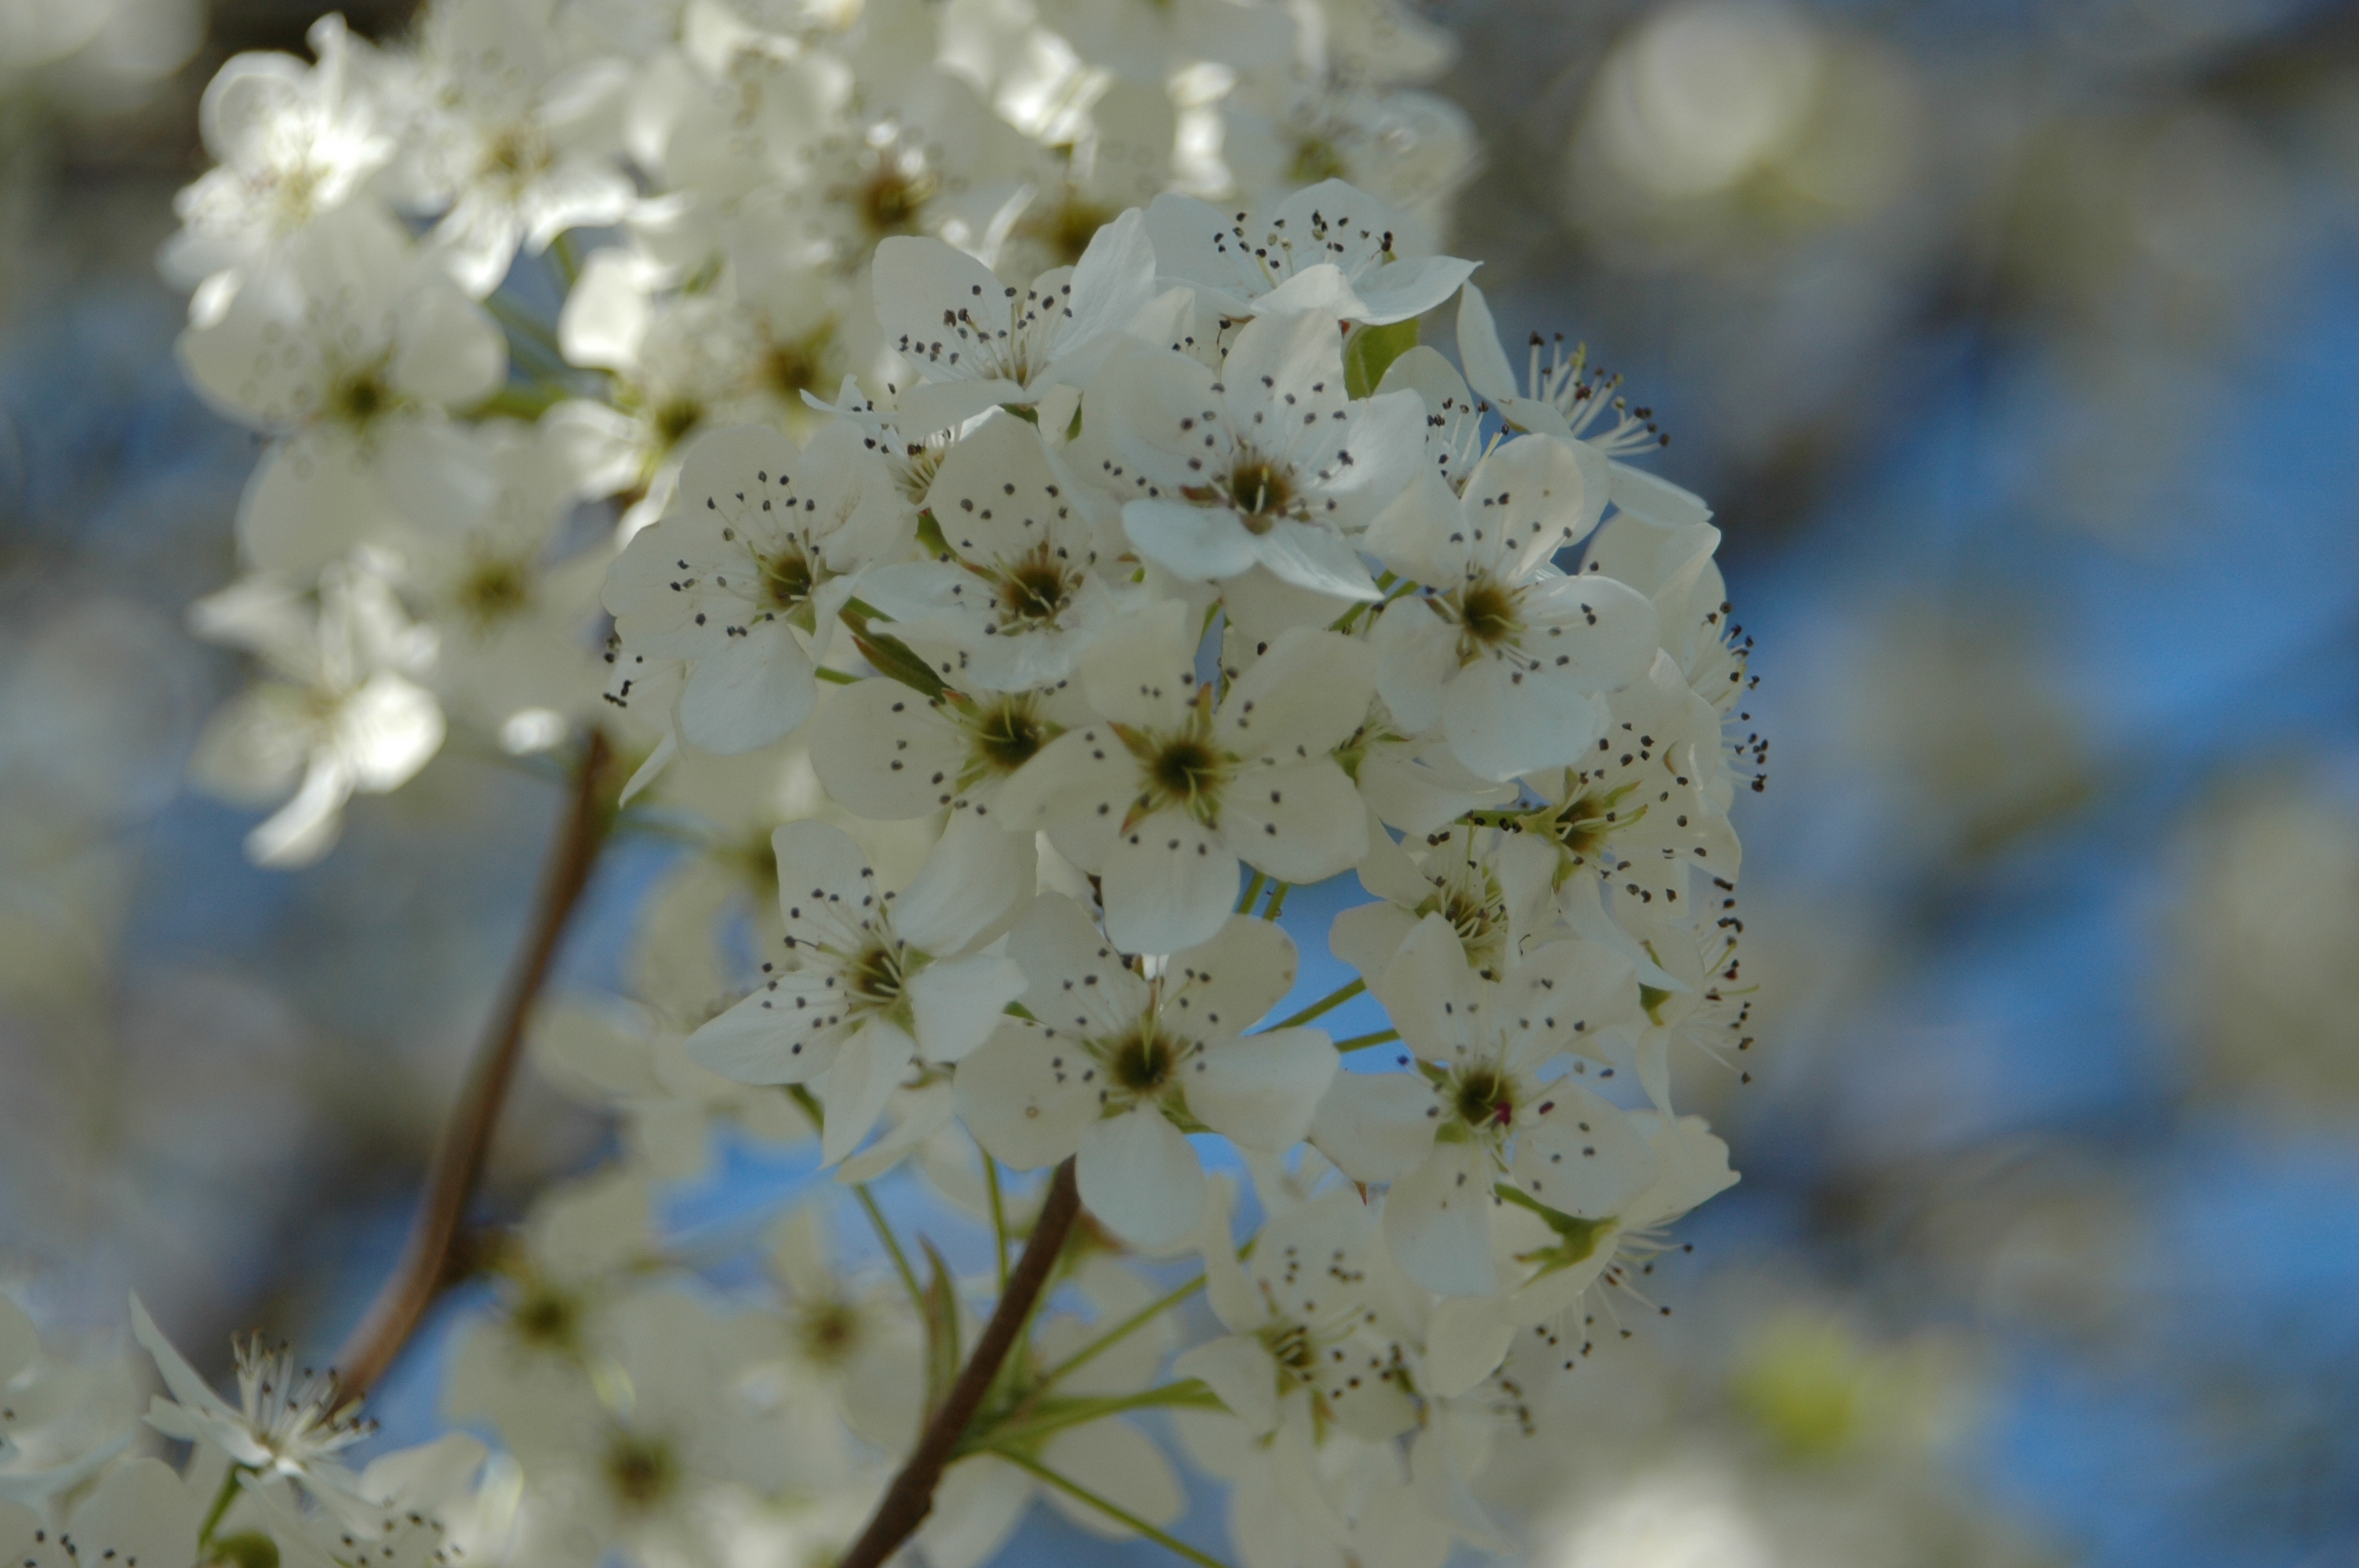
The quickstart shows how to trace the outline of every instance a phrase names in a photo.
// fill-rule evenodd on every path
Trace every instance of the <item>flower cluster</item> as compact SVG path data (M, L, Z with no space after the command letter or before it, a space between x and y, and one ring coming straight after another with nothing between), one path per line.
M631 773L614 823L697 841L644 910L630 999L543 1011L537 1054L555 1076L625 1121L623 1161L542 1200L519 1235L475 1249L498 1289L454 1348L447 1411L497 1430L501 1461L458 1439L342 1469L359 1429L342 1387L249 1354L233 1408L137 1319L171 1392L149 1422L196 1448L185 1476L134 1460L25 1531L151 1530L172 1560L443 1557L464 1541L520 1563L694 1563L842 1549L951 1397L988 1302L1018 1300L1010 1249L1084 1213L954 1444L915 1542L933 1568L982 1563L1038 1495L1103 1533L1162 1535L1184 1506L1180 1474L1135 1412L1169 1408L1199 1464L1233 1481L1231 1530L1246 1563L1424 1567L1507 1538L1478 1495L1494 1449L1542 1433L1541 1393L1638 1294L1669 1224L1734 1181L1721 1141L1673 1104L1672 1056L1745 1049L1731 802L1761 762L1737 706L1750 682L1700 500L1630 464L1662 438L1580 358L1536 342L1519 377L1467 261L1437 254L1442 204L1468 157L1452 115L1406 84L1444 58L1424 27L1376 0L648 5L443 0L397 51L319 24L315 63L241 56L204 101L217 167L188 189L167 259L196 289L182 357L209 396L272 434L238 519L249 577L198 607L199 629L258 654L264 676L215 720L199 764L221 786L286 802L249 844L278 864L324 852L353 793L398 788L460 725L516 752L621 750ZM809 1139L877 1233L874 1271L832 1238L827 1184L777 1223L764 1283L723 1291L657 1221L658 1182L698 1173L717 1119L760 1138ZM991 1233L997 1261L972 1277L905 1246L867 1184L904 1165ZM1356 979L1301 998L1289 890L1355 883L1326 941ZM1453 322L1457 364L1420 341L1422 319ZM1325 1024L1380 1006L1385 1026L1339 1039Z

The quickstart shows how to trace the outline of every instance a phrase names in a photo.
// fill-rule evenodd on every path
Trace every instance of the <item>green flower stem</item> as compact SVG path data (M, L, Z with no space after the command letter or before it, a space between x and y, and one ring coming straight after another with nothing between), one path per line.
M1335 1043L1338 1053L1348 1053L1372 1046L1396 1042L1400 1038L1397 1029L1388 1029L1349 1038Z
M1140 1535L1202 1568L1228 1568L1220 1560L1185 1543L1025 1454L1016 1452L994 1449L995 1454L1033 1474L1041 1480L1136 1531Z
M996 1162L987 1151L980 1151L983 1155L984 1169L995 1236L997 1287L1004 1295L1007 1286L1009 1268L1008 1247L1009 1236L1001 1183Z
M1278 919L1292 884L1281 881L1275 883L1269 901L1263 912L1263 919L1274 922Z
M1129 1395L1093 1397L1043 1401L1025 1407L1021 1412L962 1444L962 1451L1001 1451L1009 1444L1030 1444L1057 1432L1137 1410L1155 1408L1226 1409L1218 1397L1202 1382L1192 1379Z
M1037 1388L1043 1391L1111 1346L1202 1289L1207 1281L1205 1275L1200 1275L1124 1319L1049 1369L1042 1377Z
M890 1258L896 1271L922 1319L926 1312L925 1295L904 1249L880 1206L865 1184L856 1184L853 1189L878 1238Z
M198 1539L199 1547L211 1546L215 1531L241 1489L241 1479L245 1471L245 1466L233 1464L228 1470L202 1523Z
M1234 913L1242 914L1250 910L1263 890L1266 882L1266 874L1256 870L1252 876L1235 906Z
M1366 989L1364 980L1355 979L1268 1028L1276 1030L1296 1027L1310 1022L1364 992Z

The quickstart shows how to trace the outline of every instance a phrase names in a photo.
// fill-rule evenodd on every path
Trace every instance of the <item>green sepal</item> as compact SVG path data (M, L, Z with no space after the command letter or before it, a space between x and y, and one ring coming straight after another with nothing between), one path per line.
M1419 321L1415 318L1386 325L1364 325L1354 330L1345 344L1346 395L1354 399L1371 396L1394 361L1419 343Z

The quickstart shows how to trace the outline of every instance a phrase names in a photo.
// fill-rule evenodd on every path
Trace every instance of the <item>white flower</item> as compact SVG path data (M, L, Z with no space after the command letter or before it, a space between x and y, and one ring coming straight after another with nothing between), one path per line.
M889 632L929 658L951 687L1009 693L1051 686L1071 676L1083 649L1138 596L1109 583L1099 565L1098 529L1082 492L1032 425L1003 410L987 414L949 449L928 490L928 505L945 552L936 560L881 566L862 579L862 597L895 620Z
M1694 495L1621 460L1652 451L1669 443L1644 407L1633 409L1618 393L1620 377L1589 370L1584 345L1567 356L1561 336L1545 344L1537 331L1530 337L1526 380L1519 385L1502 348L1482 290L1469 282L1462 291L1456 335L1468 384L1514 427L1578 441L1610 459L1610 496L1615 504L1669 527L1703 524L1711 511ZM1609 428L1591 433L1601 415L1610 407L1615 418Z
M367 1435L375 1426L358 1417L359 1400L344 1395L334 1376L298 1368L288 1349L245 1340L237 1346L238 1405L221 1400L168 1341L134 1294L130 1305L134 1337L149 1352L171 1397L155 1399L147 1420L166 1435L212 1447L242 1469L260 1476L298 1479L332 1491L352 1492L356 1479L332 1457Z
M84 1563L188 1564L199 1560L199 1530L220 1484L217 1472L199 1463L187 1480L157 1458L137 1456L116 1466L72 1510L62 1528L54 1528L29 1507L0 1499L0 1549L17 1568L78 1568Z
M1556 919L1552 876L1556 861L1546 846L1523 834L1492 828L1454 827L1422 841L1371 842L1371 853L1360 867L1360 881L1380 901L1347 908L1335 917L1329 941L1333 951L1358 970L1380 1000L1386 995L1386 976L1395 955L1425 916L1438 914L1459 936L1468 966L1486 979L1497 979L1522 956L1527 944Z
M1690 888L1690 871L1733 887L1741 866L1741 849L1724 807L1710 790L1720 762L1718 715L1693 692L1669 654L1658 651L1646 676L1607 698L1608 723L1572 766L1534 772L1529 783L1546 804L1522 818L1528 831L1558 850L1558 881L1584 869L1664 920L1680 920L1697 911ZM1573 580L1584 585L1612 580L1584 576Z
M914 391L902 396L905 412L922 406L945 423L955 422L998 404L1033 404L1052 381L1079 385L1118 337L1129 331L1155 301L1155 258L1141 215L1134 210L1099 230L1076 266L1050 269L1024 289L1004 284L975 258L929 236L890 236L877 245L873 276L876 311L888 345L937 386L930 395Z
M1436 1137L1429 1158L1389 1187L1385 1205L1386 1235L1397 1260L1418 1281L1441 1295L1487 1294L1493 1288L1490 1214L1506 1191L1578 1218L1609 1216L1655 1177L1652 1158L1627 1114L1585 1088L1545 1076L1556 1060L1598 1032L1628 1020L1636 1009L1636 987L1628 964L1598 943L1552 943L1509 969L1501 981L1484 981L1467 967L1458 933L1438 914L1426 916L1396 957L1388 977L1393 1021L1436 1090L1429 1118Z
M1347 1430L1372 1440L1392 1437L1416 1424L1412 1376L1389 1290L1392 1271L1378 1227L1364 1201L1351 1188L1336 1187L1270 1222L1259 1231L1250 1260L1241 1266L1223 1232L1205 1253L1209 1299L1229 1335L1196 1345L1175 1362L1174 1374L1203 1379L1256 1435L1277 1430L1285 1400L1305 1399L1315 1408L1318 1423L1339 1422Z
M1448 256L1402 256L1395 247L1405 240L1398 219L1381 200L1332 178L1290 195L1264 218L1227 215L1198 200L1174 193L1159 196L1147 210L1147 222L1164 278L1194 287L1207 305L1231 318L1308 311L1347 321L1383 324L1410 319L1441 303L1470 276L1476 264Z
M493 394L506 374L505 341L488 317L437 270L420 262L397 224L369 207L351 202L313 222L288 244L285 265L246 281L217 316L198 319L180 337L180 362L200 390L228 415L283 437L257 467L240 505L239 537L249 562L266 570L312 570L356 543L398 526L382 481L392 468L435 461L422 434L449 410L465 409Z
M371 89L367 46L353 39L339 15L314 21L307 36L318 62L312 66L277 52L246 52L230 58L208 84L199 106L200 134L216 165L179 193L173 205L184 226L165 244L158 260L168 276L191 288L233 270L268 265L284 241L354 196L397 149ZM210 287L193 308L199 316L215 313L240 278Z
M741 1083L800 1084L826 1076L822 1159L833 1164L858 1145L914 1060L938 1065L957 1062L983 1044L1025 982L1014 961L988 954L959 955L998 911L977 906L954 878L920 879L898 900L882 890L866 860L842 830L820 823L789 823L773 835L786 934L783 956L767 965L761 988L695 1033L688 1044L691 1059Z
M402 672L420 668L431 649L401 613L383 580L357 569L334 568L321 577L316 611L272 579L252 579L191 606L191 627L201 637L247 647L261 655L266 676L216 712L201 740L193 770L208 786L236 800L267 801L293 788L293 797L247 836L246 852L260 864L304 865L325 852L338 834L342 806L353 793L386 793L407 782L436 753L444 737L445 720L433 697Z
M1291 633L1230 687L1218 705L1193 675L1194 618L1186 604L1166 600L1131 617L1083 665L1082 685L1100 720L1058 737L1008 782L999 798L1003 824L1017 829L1038 826L1073 863L1101 879L1109 935L1126 952L1169 952L1206 940L1221 928L1235 898L1240 860L1288 882L1312 882L1353 866L1366 852L1368 823L1349 779L1330 754L1364 714L1373 662L1364 645L1332 633Z
M1593 745L1609 719L1601 695L1643 676L1657 651L1658 623L1653 605L1637 591L1602 575L1570 576L1551 563L1555 553L1588 534L1604 502L1571 443L1527 437L1507 443L1486 458L1454 499L1430 476L1423 476L1370 527L1365 546L1394 571L1420 586L1417 596L1387 605L1369 635L1378 653L1377 688L1395 715L1413 732L1440 725L1461 761L1480 776L1498 780L1573 762Z
M1346 395L1341 336L1331 313L1309 311L1258 317L1239 332L1217 377L1196 359L1170 351L1133 352L1113 360L1089 395L1087 417L1110 419L1111 433L1092 439L1110 446L1120 459L1102 458L1097 480L1125 496L1124 528L1141 554L1187 580L1216 580L1237 576L1260 564L1283 581L1351 600L1380 597L1345 535L1364 527L1423 466L1424 408L1413 395L1398 393L1353 403Z
M961 1118L988 1152L1016 1169L1038 1168L1077 1152L1082 1199L1115 1232L1139 1247L1167 1247L1193 1229L1205 1207L1205 1177L1183 1130L1204 1127L1249 1147L1277 1151L1301 1139L1336 1064L1325 1033L1305 1028L1244 1033L1290 989L1297 968L1293 943L1271 923L1233 915L1210 941L1174 954L1152 975L1136 971L1071 900L1044 893L1009 938L1009 952L1024 970L1026 1018L1009 1020L957 1071L953 1091Z
M833 424L805 451L774 430L745 428L715 432L697 441L682 470L680 486L662 519L635 535L610 572L605 595L619 641L612 700L626 704L651 666L679 661L688 670L678 701L678 733L701 749L726 754L777 741L808 716L816 698L814 665L825 654L838 611L853 591L853 572L897 543L904 513L888 477L852 427Z
M480 298L499 286L521 243L538 254L565 230L619 222L636 200L631 183L599 142L619 140L608 124L628 72L621 61L575 62L558 47L554 0L440 0L426 13L420 42L432 103L409 154L411 178L429 200L451 207L434 229L430 243L462 286Z

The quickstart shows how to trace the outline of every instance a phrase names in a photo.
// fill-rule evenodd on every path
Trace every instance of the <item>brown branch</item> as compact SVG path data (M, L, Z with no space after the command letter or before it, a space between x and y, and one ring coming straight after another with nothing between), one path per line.
M550 851L530 925L436 1149L419 1208L398 1265L338 1355L336 1377L348 1395L359 1397L381 1377L451 1276L466 1207L487 1163L489 1149L517 1062L532 1012L567 924L586 888L611 822L609 778L612 751L602 730L592 729L578 767L570 807Z
M930 1511L934 1492L959 1444L1046 1285L1080 1208L1074 1162L1070 1157L1058 1167L1031 1234L994 1312L955 1382L930 1417L912 1454L889 1486L864 1532L837 1562L836 1568L877 1568L921 1526Z

